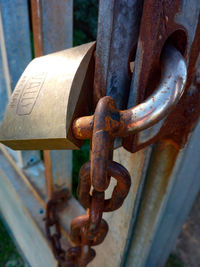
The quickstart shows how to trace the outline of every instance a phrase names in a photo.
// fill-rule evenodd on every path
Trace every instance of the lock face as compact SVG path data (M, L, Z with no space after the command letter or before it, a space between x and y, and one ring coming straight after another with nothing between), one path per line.
M94 69L94 61L93 54L95 47L95 43L93 42L76 47L37 58L32 61L27 67L19 80L11 97L0 129L0 142L15 150L75 149L78 149L81 145L80 141L75 139L71 130L71 126L74 119L81 116L89 115L91 108L92 93Z

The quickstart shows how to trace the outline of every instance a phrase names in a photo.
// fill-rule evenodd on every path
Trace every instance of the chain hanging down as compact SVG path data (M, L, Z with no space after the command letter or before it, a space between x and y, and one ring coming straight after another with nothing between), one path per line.
M73 126L73 133L77 139L92 139L92 145L90 161L83 165L80 171L79 176L78 196L79 200L83 206L88 209L88 214L80 216L74 219L71 224L70 238L75 245L75 247L70 248L65 254L60 245L60 236L58 218L55 214L54 205L47 205L47 220L46 222L47 234L52 245L55 257L58 259L59 266L78 267L85 267L95 256L95 251L91 247L102 243L106 236L108 231L108 226L106 222L102 217L103 212L108 212L116 210L121 206L129 191L131 183L130 175L126 169L121 165L112 160L113 143L115 137L124 137L145 129L153 125L167 115L179 100L184 90L187 73L186 65L184 59L177 49L170 45L165 48L161 59L161 63L163 72L160 84L153 94L142 103L132 108L122 111L118 110L115 106L114 100L108 96L101 98L97 104L95 112L93 116L83 117L75 120ZM110 177L116 178L117 182L110 199L105 199L105 192L110 183ZM49 226L55 225L57 233L51 237ZM50 219L50 213L54 214L52 222Z
M72 219L70 235L71 240L76 246L72 247L65 253L61 247L60 240L60 232L58 220L55 210L59 198L50 201L47 206L47 212L46 227L47 235L51 243L54 254L59 263L59 266L77 266L82 267L87 265L95 256L95 251L92 247L101 244L106 237L108 230L108 223L102 218L103 212L110 212L120 208L129 191L131 183L131 179L129 173L123 166L116 162L112 161L113 142L114 138L110 133L114 129L113 124L117 124L113 116L116 113L113 100L109 97L105 97L99 101L94 115L92 139L91 160L86 163L81 167L79 175L78 198L81 204L88 209L88 213ZM105 199L105 191L109 186L111 177L115 178L117 182L110 199ZM56 233L52 237L50 234L50 229L54 224L56 228ZM50 221L50 214L53 214L53 220ZM61 193L60 198L64 197Z

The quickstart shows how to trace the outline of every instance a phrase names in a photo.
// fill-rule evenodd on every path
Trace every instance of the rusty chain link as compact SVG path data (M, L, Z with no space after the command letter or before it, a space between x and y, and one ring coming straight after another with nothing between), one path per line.
M128 171L121 164L112 161L114 137L124 137L145 129L151 126L164 117L180 98L183 91L186 78L186 66L184 60L179 52L174 48L169 46L166 51L163 63L165 67L165 71L161 85L145 102L125 111L121 111L116 108L114 101L111 97L107 96L100 99L96 107L94 115L76 119L73 123L72 131L76 139L91 139L91 148L90 161L83 165L80 171L79 176L78 196L79 200L83 206L88 209L88 214L77 217L72 222L70 236L76 247L69 249L65 254L60 245L60 233L58 219L56 212L56 205L52 199L47 206L47 236L51 242L54 254L58 261L60 266L73 266L82 267L87 265L95 256L95 252L91 247L102 243L105 238L108 231L108 226L105 220L102 218L103 212L110 212L120 208L130 189L131 181ZM117 183L110 199L105 199L105 192L110 184L110 177L116 178ZM173 58L177 59L180 65L175 75L171 74L172 63L171 58L167 58L168 54ZM49 229L50 225L55 225L57 234L51 235ZM51 208L52 217L51 219L48 209L49 204ZM168 85L171 90L165 90L163 95L163 89Z
M88 213L80 216L72 220L70 232L70 239L76 246L69 248L65 253L61 246L60 239L61 237L59 221L57 213L57 208L62 202L63 197L67 198L68 194L63 192L54 196L47 204L46 219L46 231L48 239L51 243L53 252L58 262L58 266L75 267L83 267L93 260L96 254L92 247L101 244L104 240L108 231L108 223L102 218L103 212L110 212L120 208L129 191L131 183L131 179L127 170L119 163L112 161L113 142L114 142L113 132L119 128L119 119L118 112L115 107L113 99L109 97L104 97L98 102L94 115L92 131L92 146L90 160L82 166L79 173L78 198L81 204L88 209ZM105 199L105 191L109 186L111 177L115 178L117 182L110 199ZM55 233L51 235L50 227L55 226ZM76 137L78 134L77 127L73 127ZM81 140L85 137L81 135Z

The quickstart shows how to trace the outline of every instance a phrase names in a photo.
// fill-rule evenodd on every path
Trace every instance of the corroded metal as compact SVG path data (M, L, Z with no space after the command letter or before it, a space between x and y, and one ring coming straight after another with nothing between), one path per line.
M65 259L65 253L63 249L62 250L60 241L61 237L61 233L58 215L57 210L61 208L64 203L65 205L65 203L70 196L68 191L67 189L63 189L63 190L59 192L55 192L52 197L51 200L49 200L47 204L45 222L45 226L47 237L50 241L55 258L57 259L59 264L61 264ZM53 234L51 231L52 227L55 227L55 231Z
M16 87L12 95L6 111L4 119L0 129L0 142L14 149L40 149L77 149L81 144L78 140L74 139L71 130L71 124L75 118L81 116L89 114L92 97L93 63L93 52L95 47L95 43L90 43L81 46L37 58L32 61L25 70Z
M109 115L105 113L106 123L103 127L107 130L111 132L113 137L127 136L127 135L139 132L153 125L167 115L180 99L183 93L186 82L187 72L184 58L178 50L172 46L167 46L163 52L161 61L162 71L162 77L158 87L151 96L142 103L130 109L122 111L117 110L112 99L106 96L99 101L103 106L109 100ZM75 137L80 139L91 138L92 131L92 127L97 127L95 123L95 116L83 117L74 121L73 126L73 130ZM98 137L93 139L98 141L101 137L105 141L109 142L109 137L106 137L107 133L104 133L104 136L100 137L101 134L102 136L101 127L99 125L97 132ZM97 147L96 150L103 155L104 152ZM108 110L103 109L102 112L108 112ZM98 146L98 142L95 142L95 146ZM105 188L107 183L104 180ZM105 171L106 168L100 171Z
M139 104L150 95L160 80L159 65L160 56L165 45L171 43L182 53L185 59L188 73L185 92L181 100L178 104L173 112L161 122L153 127L123 140L123 146L129 151L134 152L139 150L152 143L163 138L169 137L175 141L184 145L192 128L195 124L199 113L198 105L196 105L191 117L190 106L199 99L199 94L196 90L194 100L189 95L189 88L195 72L196 63L200 48L200 41L199 37L200 27L200 17L199 13L200 7L200 2L195 0L186 1L182 0L172 1L168 0L164 1L148 0L144 2L142 18L135 63L135 67L130 90L129 103L129 107ZM189 116L191 121L185 122L185 113L190 114ZM191 12L187 12L191 9Z
M130 63L133 60L137 45L142 11L143 4L143 0L133 0L129 1L121 0L115 1L99 0L99 11L98 22L97 41L94 84L94 109L100 98L106 95L111 96L114 100L118 109L125 109L127 105L131 80Z
M60 234L58 218L55 212L55 207L49 202L47 206L47 235L51 243L55 257L65 266L76 266L78 267L85 266L95 257L95 251L90 247L98 245L104 241L108 231L108 225L102 217L103 212L109 212L120 208L129 191L131 184L131 179L127 170L118 163L112 161L111 154L113 147L113 138L112 134L113 130L112 125L115 126L115 117L111 117L117 111L111 98L107 96L100 100L96 108L92 138L93 138L91 152L91 161L87 162L81 169L79 175L79 180L78 195L80 202L88 208L88 213L77 217L72 221L70 235L71 241L75 244L75 248L70 248L67 253L64 253L61 247L60 240ZM110 199L105 199L105 191L109 185L111 176L117 180L117 184L114 189ZM51 235L49 228L52 224L56 226L56 234ZM52 207L51 211L53 215L51 219L49 206Z
M131 181L130 176L126 169L123 166L116 162L110 161L107 165L107 175L112 177L116 179L117 183L113 191L111 198L109 199L104 200L103 205L103 212L108 212L113 211L121 207L122 204L128 193L130 187ZM83 165L80 171L79 183L78 190L78 197L81 204L86 208L91 208L92 203L92 199L90 193L91 186L90 171L90 162L88 162L84 165Z

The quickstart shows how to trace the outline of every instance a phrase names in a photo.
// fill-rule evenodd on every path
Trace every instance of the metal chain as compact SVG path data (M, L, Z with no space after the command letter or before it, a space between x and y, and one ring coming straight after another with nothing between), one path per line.
M64 251L61 247L60 240L61 237L58 217L56 212L59 200L64 196L61 194L49 201L47 205L46 220L46 228L47 236L51 243L53 252L60 266L73 267L83 267L93 260L96 254L94 249L91 247L101 244L104 240L108 231L108 223L102 218L103 212L110 212L120 208L129 191L131 183L131 179L127 170L119 163L112 161L113 141L112 131L118 126L115 118L117 114L115 110L114 101L109 97L104 97L98 102L94 117L92 139L91 160L84 164L81 168L79 174L78 199L83 206L88 209L88 214L77 217L72 220L70 234L71 241L76 245L68 249L66 253ZM116 178L117 183L110 199L105 199L105 192L110 184L110 177ZM50 229L53 225L57 229L55 234L51 235Z

